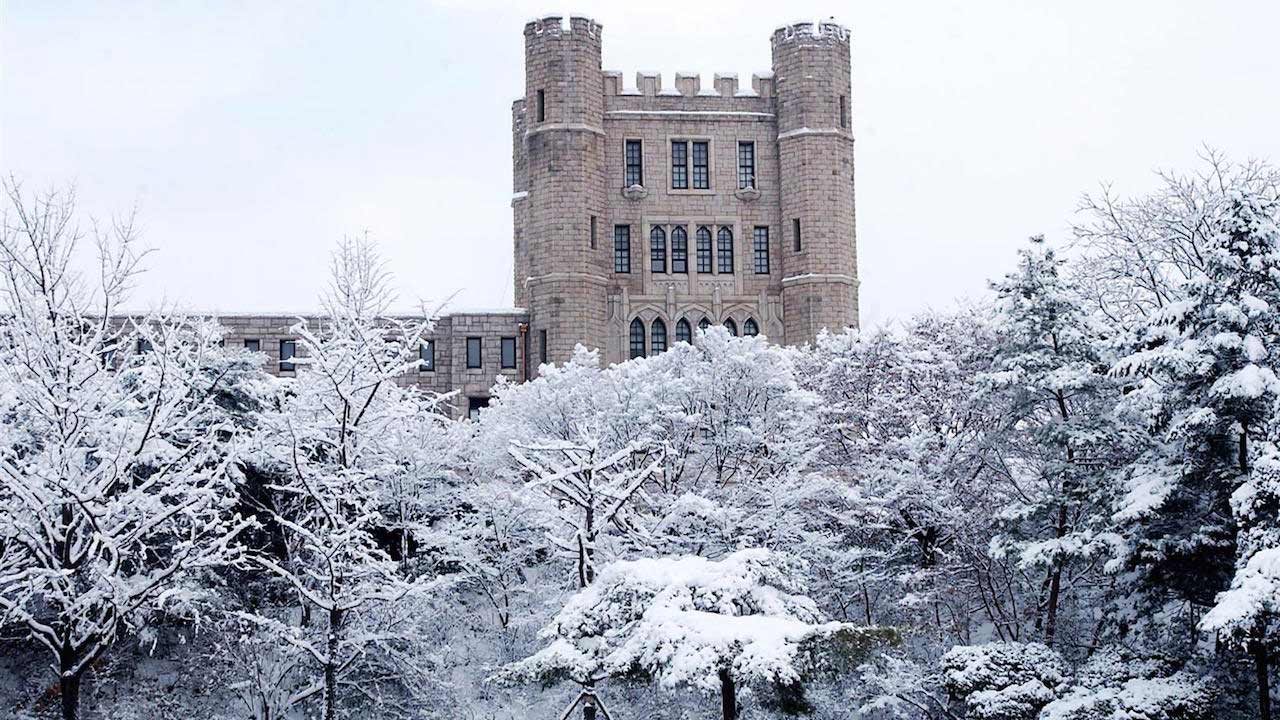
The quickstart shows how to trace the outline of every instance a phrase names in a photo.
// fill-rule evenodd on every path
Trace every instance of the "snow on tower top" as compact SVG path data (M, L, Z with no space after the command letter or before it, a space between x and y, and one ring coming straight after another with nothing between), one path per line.
M774 44L787 43L799 41L804 42L829 42L848 43L850 35L849 29L836 22L802 22L781 26L774 31L773 38Z

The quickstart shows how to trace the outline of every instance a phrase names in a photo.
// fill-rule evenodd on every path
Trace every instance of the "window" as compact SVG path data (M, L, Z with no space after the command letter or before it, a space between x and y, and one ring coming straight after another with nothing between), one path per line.
M698 327L700 331L705 331L709 328L711 324L708 318L704 317L698 322Z
M671 147L671 160L672 166L671 185L672 189L688 189L688 141L673 141Z
M256 339L246 339L243 341L244 349L249 352L260 352L260 340Z
M651 326L650 343L651 352L655 355L664 352L667 348L667 330L664 321L659 318L654 320Z
M547 363L548 359L548 338L546 328L539 331L539 351L540 363L543 364Z
M692 334L692 328L687 319L681 318L676 325L676 342L692 343L693 339Z
M666 259L667 255L666 246L666 231L660 226L656 226L651 229L650 241L651 247L651 272L657 274L666 274Z
M847 96L841 95L839 98L839 110L840 126L843 130L848 128L848 109Z
M753 246L754 272L757 274L767 274L770 272L769 261L769 238L768 227L764 226L758 226L754 228L753 237Z
M735 321L731 318L726 318L723 324L728 331L730 335L734 336L738 336L738 329Z
M546 117L545 90L539 89L536 93L537 122L541 122L545 121Z
M795 218L792 223L793 227L793 235L794 251L798 252L801 251L802 246L801 239L801 224L799 218Z
M489 406L489 397L468 397L468 411L467 415L469 421L478 421L482 409Z
M614 225L614 271L617 273L630 273L630 225Z
M743 325L743 336L753 337L759 335L759 329L756 321L752 318L748 318Z
M597 216L591 215L589 221L589 247L593 250L597 248Z
M696 252L697 272L706 274L712 272L712 238L710 230L705 226L699 226L696 231Z
M693 160L693 189L710 189L709 174L709 143L705 141L692 142L693 150L692 154Z
M136 342L136 352L139 354L150 353L154 348L153 344L147 338L139 338Z
M646 348L645 328L641 320L638 317L631 322L629 332L629 357L632 359L644 357Z
M717 237L717 247L718 267L717 272L720 274L732 274L734 269L733 234L731 229L727 227L722 227L718 230Z
M296 356L296 342L293 340L281 340L279 344L279 371L291 371L295 370L295 363L289 361Z
M517 367L516 337L502 337L500 343L500 360L502 369L513 369Z
M482 367L482 339L479 337L467 337L465 350L466 352L466 367L469 369L477 369Z
M674 226L671 231L671 272L678 274L687 274L688 270L688 259L687 232L683 226Z
M642 140L625 140L625 164L624 187L629 187L634 185L643 186L644 182L643 175Z
M755 142L738 142L738 185L739 189L756 188L755 153Z
M435 357L435 340L426 340L420 344L419 353L420 358L419 369L423 371L434 371L435 367L434 357Z

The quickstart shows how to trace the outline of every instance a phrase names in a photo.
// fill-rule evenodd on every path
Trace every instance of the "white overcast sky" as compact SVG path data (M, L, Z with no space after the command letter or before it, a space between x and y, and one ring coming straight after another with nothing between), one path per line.
M751 72L770 69L770 31L782 23L833 16L852 30L858 233L863 324L870 325L985 293L987 282L1010 267L1013 249L1032 233L1065 240L1079 195L1106 180L1128 194L1150 190L1155 168L1192 168L1204 142L1239 158L1280 156L1280 2L1191 0L872 2L650 0L612 3L375 2L142 2L3 0L0 9L0 167L36 188L75 182L84 208L102 217L138 205L152 255L133 305L175 304L191 310L238 312L311 309L326 276L328 251L341 236L368 229L392 264L405 304L455 295L454 307L493 307L511 304L510 101L523 93L523 22L534 16L571 10L604 23L604 69L703 72L736 71L746 84Z

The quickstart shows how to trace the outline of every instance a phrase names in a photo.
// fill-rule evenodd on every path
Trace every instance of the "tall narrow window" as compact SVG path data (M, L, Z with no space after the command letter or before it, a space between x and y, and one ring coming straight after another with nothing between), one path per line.
M593 250L597 248L597 216L591 215L589 221L589 247Z
M256 339L245 339L243 342L245 350L249 352L260 352L260 340Z
M710 189L709 170L709 143L705 141L694 141L692 145L693 189Z
M665 274L667 270L666 259L667 261L666 236L666 231L660 226L654 226L651 230L650 240L651 248L651 273L660 274Z
M693 339L692 328L688 320L682 317L676 324L676 342L692 343Z
M734 251L733 234L731 229L727 227L722 227L718 230L717 237L717 251L718 265L717 272L720 274L732 274L734 271Z
M726 318L723 324L728 331L730 335L734 336L738 336L738 330L736 322L731 318Z
M671 146L671 189L688 189L688 141L672 141Z
M687 232L683 226L674 226L671 232L671 272L677 274L687 274L688 270L688 255Z
M517 367L516 337L502 337L500 344L500 360L502 369L513 369Z
M711 324L708 318L704 317L698 322L698 327L700 331L705 331L709 328Z
M667 348L667 329L664 321L659 318L654 320L651 326L650 339L650 351L655 355L664 352Z
M759 335L759 329L756 321L752 318L748 318L743 325L743 336L753 337Z
M712 236L710 230L705 226L699 226L696 231L696 252L697 272L707 274L712 272Z
M770 271L769 256L769 238L768 227L764 226L756 226L753 231L753 248L754 270L755 274L768 274Z
M420 359L419 366L419 370L429 372L435 370L435 341L432 339L421 342L419 350Z
M848 109L847 96L841 95L839 98L839 106L840 126L843 130L848 128Z
M296 356L296 341L292 340L281 340L279 344L279 355L280 359L279 366L279 371L292 371L296 369L295 363L289 362Z
M645 356L646 345L645 328L643 323L638 317L630 323L629 334L629 357L633 359Z
M540 363L544 364L548 362L548 336L546 328L539 331L539 353Z
M630 273L630 225L614 225L614 271L618 273Z
M625 140L625 168L624 187L644 185L643 173L642 140Z
M482 367L482 339L479 337L466 337L466 367L469 369L478 369Z
M546 116L545 92L542 88L536 91L537 122L545 122Z
M738 185L739 189L756 188L755 151L755 142L745 141L738 144Z
M801 251L802 246L801 235L801 222L799 218L795 218L792 223L793 227L793 239L794 251L798 252Z

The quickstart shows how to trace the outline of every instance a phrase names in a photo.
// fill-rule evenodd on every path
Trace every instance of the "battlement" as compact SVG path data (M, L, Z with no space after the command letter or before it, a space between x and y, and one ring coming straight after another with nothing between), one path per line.
M833 43L848 44L851 32L845 27L836 23L826 22L801 22L779 27L773 32L772 43L776 46L781 44L798 43Z
M567 35L578 37L585 37L599 43L602 26L591 18L580 16L571 16L567 27L564 22L565 17L557 15L549 15L544 17L532 20L526 23L524 30L525 38L537 36L557 37Z
M753 73L750 88L741 88L737 73L715 73L711 84L704 87L699 72L676 72L672 85L664 87L662 75L658 72L642 71L636 73L635 88L629 88L624 85L622 71L604 71L604 96L683 97L719 97L730 98L755 97L766 98L773 97L775 88L773 74L769 72Z

